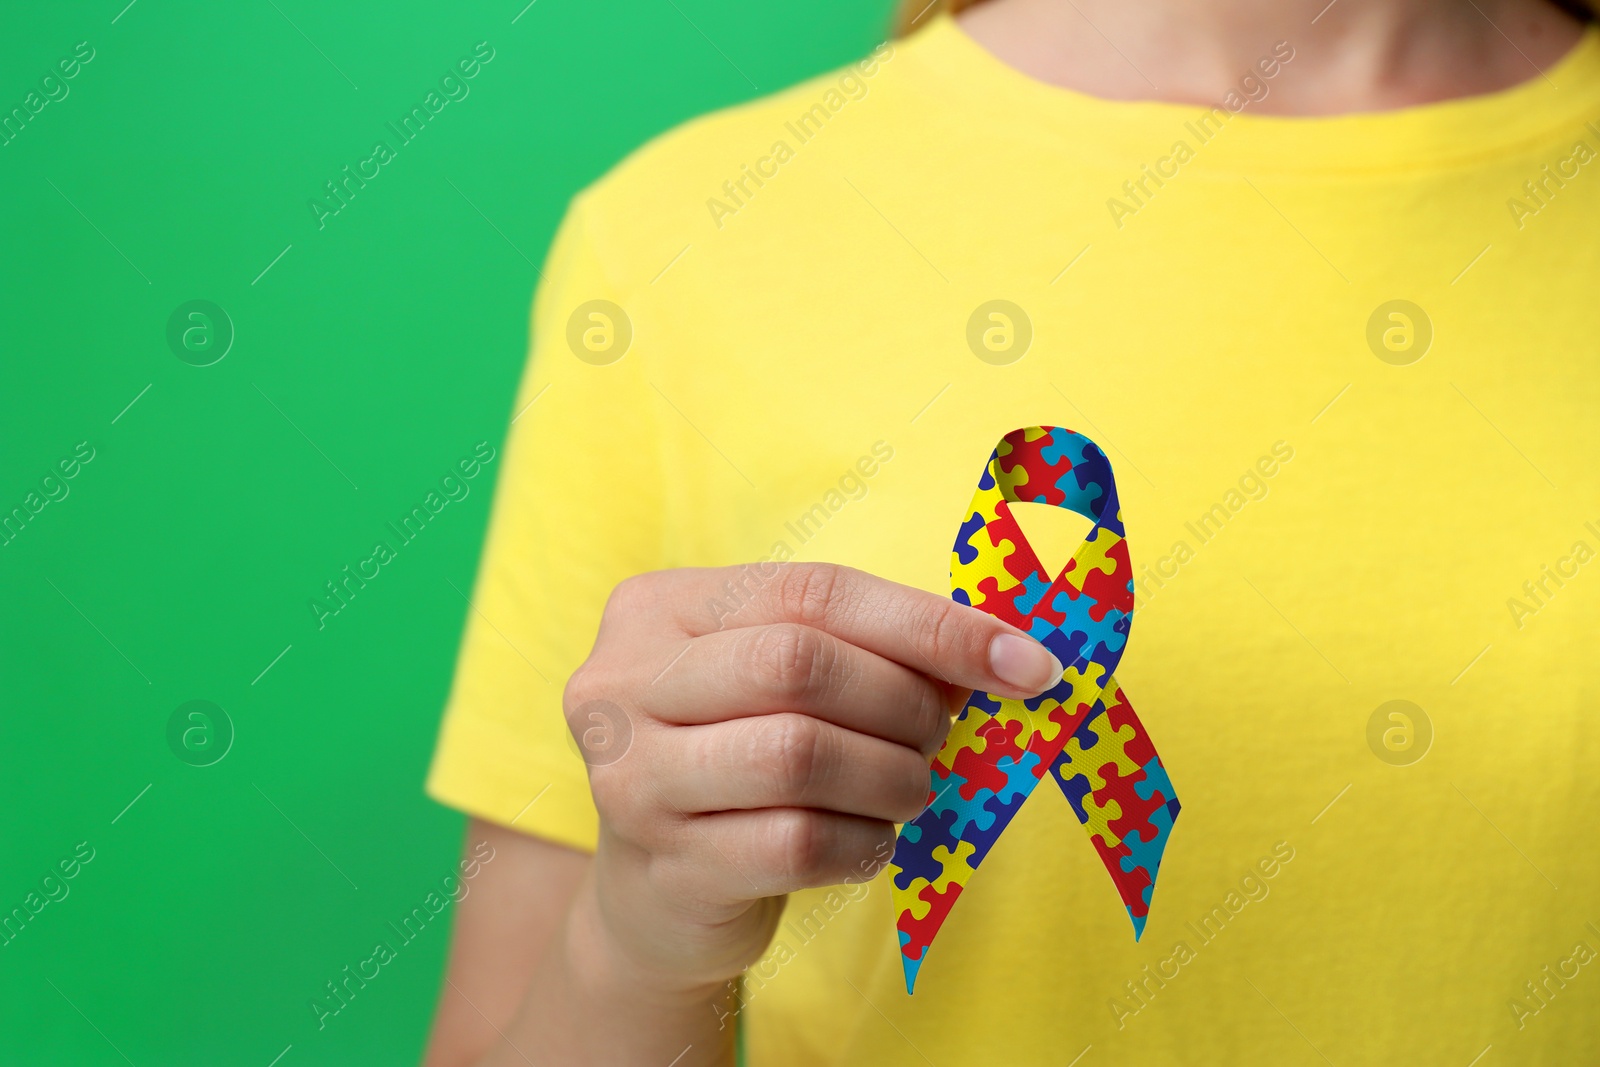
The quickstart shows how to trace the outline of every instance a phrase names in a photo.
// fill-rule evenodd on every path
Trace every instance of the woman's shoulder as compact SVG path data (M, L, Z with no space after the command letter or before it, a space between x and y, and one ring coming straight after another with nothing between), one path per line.
M587 193L624 195L642 185L654 188L677 177L700 179L706 170L719 174L718 165L733 161L735 169L784 142L795 152L852 112L871 111L858 106L894 76L897 57L907 52L907 42L885 41L859 59L776 92L700 115L661 133L634 149L588 189Z
M933 107L922 93L907 90L919 41L886 41L855 61L771 94L698 116L656 136L635 149L576 197L590 234L615 267L637 249L646 259L638 269L659 268L652 257L668 244L679 250L724 231L761 204L795 197L821 173L842 170L841 159L854 160L899 152L897 143L914 123L912 109Z

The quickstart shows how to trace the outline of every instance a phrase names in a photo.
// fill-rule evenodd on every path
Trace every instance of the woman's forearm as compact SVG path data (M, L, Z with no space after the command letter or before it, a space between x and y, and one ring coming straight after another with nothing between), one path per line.
M542 955L519 1013L480 1067L547 1067L551 1065L634 1064L680 1067L729 1067L734 1061L734 1031L726 983L694 984L647 969L629 956L605 926L596 889L596 872L592 869L572 901L556 938Z

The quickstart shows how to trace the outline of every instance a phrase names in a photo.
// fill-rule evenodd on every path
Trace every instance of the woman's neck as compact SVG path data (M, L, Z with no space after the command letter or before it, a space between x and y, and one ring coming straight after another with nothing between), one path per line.
M1001 60L1036 79L1103 98L1217 104L1284 41L1294 54L1271 80L1270 92L1251 105L1252 111L1282 114L1329 114L1390 109L1491 92L1544 76L1580 38L1582 23L1544 0L1321 0L987 0L959 16L960 27Z

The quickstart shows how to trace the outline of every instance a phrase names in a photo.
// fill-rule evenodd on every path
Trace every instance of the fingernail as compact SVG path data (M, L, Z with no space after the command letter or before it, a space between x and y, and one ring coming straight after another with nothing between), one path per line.
M1054 686L1063 676L1063 666L1055 656L1041 644L1031 639L1012 634L1003 633L994 637L989 650L990 665L994 674L1004 682L1030 694L1038 694Z

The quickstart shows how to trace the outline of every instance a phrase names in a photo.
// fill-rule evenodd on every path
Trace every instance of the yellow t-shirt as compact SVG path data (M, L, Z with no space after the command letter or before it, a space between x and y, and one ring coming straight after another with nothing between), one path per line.
M646 569L782 558L835 561L946 594L951 545L989 450L1007 430L1044 423L1076 428L1104 446L1116 469L1137 581L1136 620L1118 671L1182 798L1141 942L1061 792L1042 783L970 882L906 996L887 882L794 895L773 952L747 974L739 1015L752 1064L1590 1063L1600 1061L1599 666L1600 414L1600 40L1594 30L1560 63L1507 92L1395 112L1330 118L1277 118L1252 109L1295 70L1291 46L1264 49L1260 68L1217 108L1103 101L1029 81L943 19L848 70L686 125L646 146L577 198L553 248L534 314L534 358L516 406L484 561L429 790L446 804L579 848L593 848L597 819L559 708L563 682L589 651L609 588ZM1058 566L1074 544L1040 533L1035 543Z

